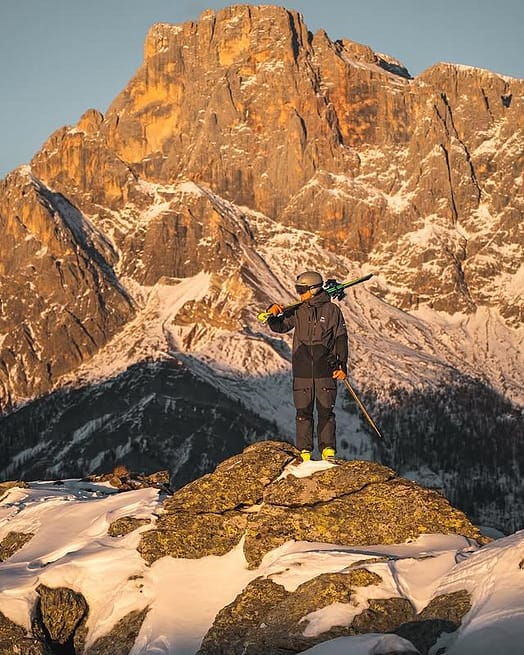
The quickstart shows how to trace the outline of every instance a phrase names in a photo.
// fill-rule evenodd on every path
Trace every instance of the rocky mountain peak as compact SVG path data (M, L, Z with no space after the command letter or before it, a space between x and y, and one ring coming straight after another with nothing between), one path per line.
M495 305L509 323L517 321L522 308L498 281L517 272L510 252L504 245L518 243L518 144L522 138L520 103L522 82L486 71L444 63L436 64L413 81L400 62L347 39L333 42L322 29L312 36L299 13L278 7L241 5L203 13L198 21L178 25L154 24L146 38L144 64L109 109L102 123L99 115L85 115L75 129L59 133L32 162L38 176L70 193L80 193L80 202L87 210L93 202L120 212L133 203L143 208L148 200L136 187L137 178L167 185L176 180L193 180L232 202L260 211L284 224L318 232L332 248L343 249L352 259L382 269L389 282L385 297L408 310L425 303L438 310L474 312L482 304ZM486 252L482 246L487 231L494 236ZM488 261L494 260L501 276L493 276ZM406 284L411 289L405 293L395 289Z

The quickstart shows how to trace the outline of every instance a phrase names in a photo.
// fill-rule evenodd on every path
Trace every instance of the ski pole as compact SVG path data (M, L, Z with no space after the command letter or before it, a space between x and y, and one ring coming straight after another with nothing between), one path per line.
M343 382L355 401L364 416L369 424L380 438L385 439L369 414L361 401L358 397L355 391L347 379L348 378L344 378Z
M344 297L344 289L362 282L369 280L374 274L370 273L366 275L347 282L338 283L334 280L328 280L323 288L330 296L340 300ZM285 314L287 311L295 309L301 305L305 301L297 301L297 302L284 306L282 314ZM258 314L257 319L264 324L273 314L266 311Z

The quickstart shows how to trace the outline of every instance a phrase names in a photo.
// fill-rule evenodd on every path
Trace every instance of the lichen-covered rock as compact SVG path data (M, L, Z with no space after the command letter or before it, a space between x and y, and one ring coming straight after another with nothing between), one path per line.
M327 573L321 574L303 583L276 607L271 608L263 620L269 626L265 634L271 634L272 638L278 633L279 646L285 649L289 634L291 644L294 638L302 641L309 622L305 617L311 613L335 603L342 603L350 605L353 601L356 588L378 585L382 582L381 576L365 569L354 569L348 572Z
M247 515L241 512L229 511L222 514L195 514L183 512L179 512L162 516L158 521L155 529L143 532L137 549L145 560L150 564L162 557L167 556L196 559L210 555L224 555L238 544L245 531L247 523Z
M27 634L25 629L12 621L0 611L0 651L1 655L48 655L43 643L37 639Z
M286 465L300 454L295 447L285 442L275 441L262 441L247 447L243 452L220 463L213 473L207 474L182 488L164 502L163 509L168 513L179 511L202 513L206 512L215 513L252 505L261 501L266 487L280 475Z
M426 655L441 633L455 631L470 607L470 595L464 590L436 597L418 615L409 599L400 596L384 597L381 576L365 568L357 568L347 571L320 574L301 584L293 591L288 591L272 579L258 578L249 583L232 603L220 611L202 643L197 655L279 655L283 653L298 653L315 645L338 637L374 633L396 633L413 644L413 651ZM313 623L313 631L308 629L318 611L330 608L334 603L348 605L347 619L318 630L319 623Z
M162 556L197 558L212 554L221 556L233 548L245 534L244 553L250 568L258 566L266 553L290 540L320 542L347 545L367 545L400 543L426 533L457 533L484 542L484 538L463 513L457 510L439 493L397 476L394 471L380 464L363 461L341 462L336 466L320 470L307 477L295 477L290 467L285 477L280 477L286 466L297 459L298 451L287 443L268 441L251 445L240 454L222 462L215 471L187 485L166 500L154 529L142 533L138 550L149 564Z
M300 454L293 446L285 442L265 441L248 446L242 453L222 462L213 473L208 474L185 486L164 502L161 514L153 530L142 533L138 550L148 563L167 555L175 557L200 558L209 555L223 555L236 545L245 533L249 514L245 511L262 500L265 488L281 474L286 465Z
M34 535L33 533L26 533L11 531L0 541L0 562L5 561L31 540Z
M39 596L33 621L33 633L51 648L69 648L72 653L74 648L78 649L83 648L83 642L85 638L85 623L89 610L88 605L83 595L65 587L51 588L44 585L39 585L36 590Z
M148 611L148 607L141 610L134 610L125 616L113 627L109 633L98 639L85 651L84 655L129 655L143 623Z
M269 579L258 578L250 583L236 599L218 614L212 627L205 636L198 655L271 655L299 652L325 640L344 635L386 631L412 618L415 612L408 600L400 598L369 600L370 609L364 611L346 625L329 628L320 634L308 635L307 630L309 624L308 615L336 603L344 603L350 607L358 602L355 595L358 588L379 585L382 581L380 576L362 568L344 572L322 574L303 583L291 592Z
M463 618L471 608L471 594L465 590L460 590L452 593L440 595L435 598L411 621L397 626L394 630L396 634L411 641L417 648L422 655L426 655L442 633L453 632L459 628Z
M151 520L149 519L142 519L128 516L117 519L110 524L108 530L108 534L113 537L119 537L124 536L144 525L150 524Z
M415 609L408 599L397 597L382 599L375 599L371 598L368 602L369 606L356 616L351 624L351 630L353 634L366 634L372 632L389 632L394 630L397 626L414 618L415 614Z
M360 490L368 485L387 481L396 477L396 473L388 467L370 461L349 461L306 477L296 477L292 474L274 482L266 488L263 501L267 504L289 507L305 505L311 505L321 502L326 502Z
M282 601L288 597L290 593L281 585L269 579L257 578L250 583L237 597L234 601L225 607L218 613L212 626L203 639L198 655L234 655L246 652L246 648L263 623L266 615L273 608L279 606Z
M268 487L265 494L265 502L259 513L250 515L244 545L245 556L251 568L258 566L266 553L290 540L300 540L349 545L367 545L401 543L425 533L457 533L483 542L483 537L462 512L452 507L442 494L396 476L390 469L374 463L340 462L336 471L329 469L317 472L309 478L299 479L289 476ZM271 504L274 499L279 504Z
M471 594L465 590L460 590L455 592L446 594L442 594L432 599L428 605L417 615L417 620L441 619L455 623L458 627L463 618L471 608Z

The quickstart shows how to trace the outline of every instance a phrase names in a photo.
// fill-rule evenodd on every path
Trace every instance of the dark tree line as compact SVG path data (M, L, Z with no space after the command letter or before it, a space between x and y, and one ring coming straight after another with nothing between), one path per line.
M388 441L383 448L377 447L377 458L400 473L426 466L442 480L444 493L453 504L466 512L471 519L479 524L493 526L508 534L524 527L524 438L523 411L480 380L462 378L434 389L419 389L412 391L396 388L389 389L388 403L377 403L371 395L367 398Z

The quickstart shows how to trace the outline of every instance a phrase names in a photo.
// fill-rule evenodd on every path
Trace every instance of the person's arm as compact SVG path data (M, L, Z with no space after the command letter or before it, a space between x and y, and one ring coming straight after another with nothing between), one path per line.
M283 305L274 304L269 307L267 311L273 315L268 319L267 323L273 332L282 333L286 333L295 327L295 320L294 313L288 316L285 315Z

